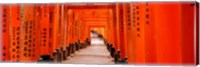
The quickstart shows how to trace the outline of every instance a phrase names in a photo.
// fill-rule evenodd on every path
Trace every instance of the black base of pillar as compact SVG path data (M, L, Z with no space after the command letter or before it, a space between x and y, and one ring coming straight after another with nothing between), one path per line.
M51 59L50 55L41 55L39 60L37 61L40 62L51 62L52 61L52 57Z

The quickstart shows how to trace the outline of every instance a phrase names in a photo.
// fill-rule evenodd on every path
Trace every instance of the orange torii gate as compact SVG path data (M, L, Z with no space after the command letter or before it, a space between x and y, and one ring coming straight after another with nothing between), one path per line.
M121 3L117 3L95 4L10 4L12 5L4 4L0 5L1 17L1 37L2 57L1 61L22 62L28 62L37 61L42 56L48 57L55 60L54 52L56 51L62 55L61 58L65 54L61 52L69 50L64 48L70 48L69 52L73 50L70 44L76 44L80 40L81 44L88 38L90 38L90 34L91 28L103 28L105 32L101 34L103 34L106 41L112 44L115 50L115 54L119 49L120 53L120 59L128 58L128 64L137 64L191 64L193 65L198 63L196 59L199 57L195 56L198 54L197 48L199 43L198 34L198 24L199 19L197 14L199 13L197 5L199 5L195 2L168 2L164 3L160 2L125 2Z

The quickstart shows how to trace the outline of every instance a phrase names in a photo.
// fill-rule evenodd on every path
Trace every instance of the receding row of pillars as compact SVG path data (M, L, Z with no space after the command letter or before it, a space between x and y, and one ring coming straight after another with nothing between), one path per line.
M88 46L90 46L90 42L88 38L82 43L81 44L80 40L74 43L70 43L69 46L65 47L66 48L60 47L62 48L57 49L53 52L53 56L51 59L50 55L42 55L38 61L39 62L50 62L61 63L63 61L67 60L67 57L73 56L77 50L78 52L79 50L87 47Z
M128 58L126 57L121 59L121 55L120 50L116 50L112 45L113 44L107 43L106 42L107 49L110 53L111 57L114 58L114 63L117 64L127 64L128 62Z

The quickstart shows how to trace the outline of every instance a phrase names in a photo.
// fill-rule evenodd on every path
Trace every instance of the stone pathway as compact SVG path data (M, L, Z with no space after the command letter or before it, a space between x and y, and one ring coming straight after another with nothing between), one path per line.
M112 60L111 56L109 54L108 50L107 50L105 45L104 45L103 41L98 38L93 38L91 44L92 42L92 45L87 47L87 48L82 49L76 52L73 57L67 58L69 59L63 62L63 63L72 64L114 64L114 62Z

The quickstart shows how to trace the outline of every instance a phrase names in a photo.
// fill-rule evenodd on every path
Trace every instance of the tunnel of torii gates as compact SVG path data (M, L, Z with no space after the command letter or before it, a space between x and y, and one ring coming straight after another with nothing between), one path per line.
M58 52L64 50L65 52L70 45L78 42L83 43L86 41L90 41L90 33L93 28L102 35L106 44L111 44L116 51L115 52L120 51L120 59L127 58L128 60L128 64L190 64L194 65L198 64L198 39L199 35L198 20L199 22L198 16L199 8L198 3L194 2L129 2L131 3L125 2L123 3L62 3L58 4L54 3L50 4L1 4L0 6L1 40L1 62L36 62L43 56L50 56L50 58L54 58L54 52Z

